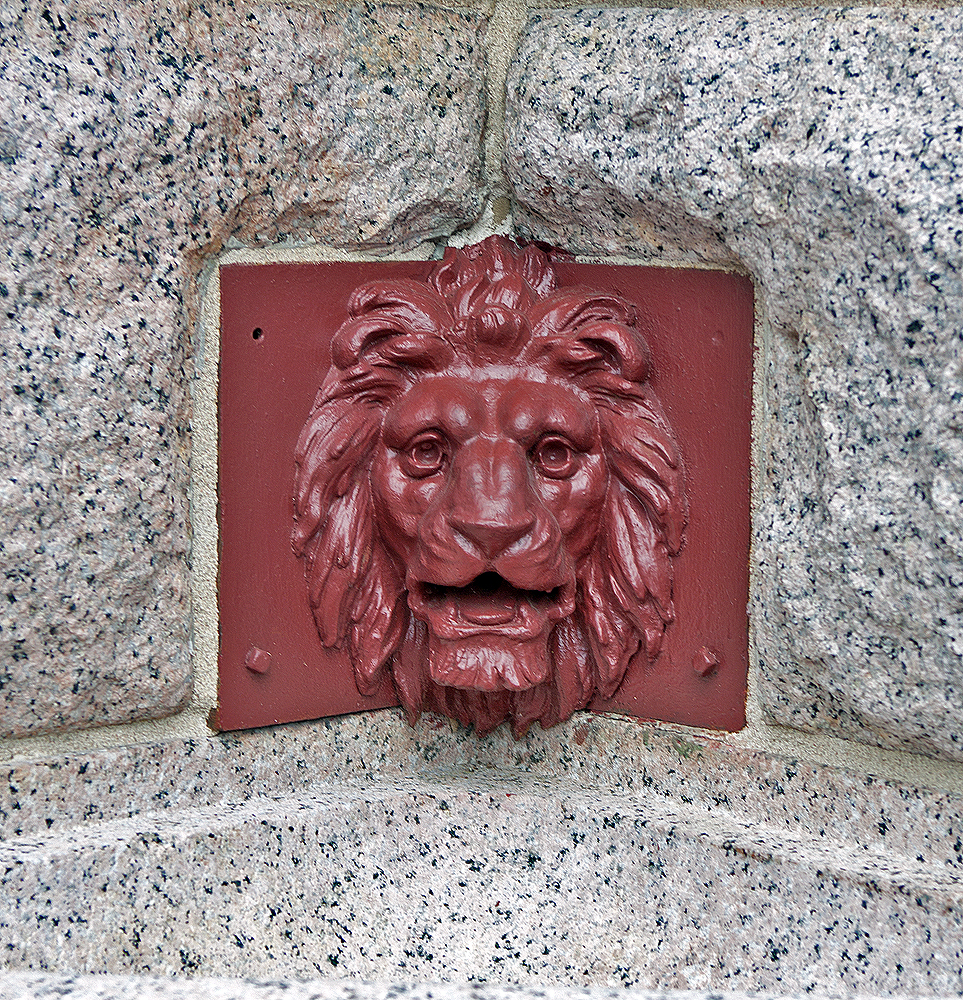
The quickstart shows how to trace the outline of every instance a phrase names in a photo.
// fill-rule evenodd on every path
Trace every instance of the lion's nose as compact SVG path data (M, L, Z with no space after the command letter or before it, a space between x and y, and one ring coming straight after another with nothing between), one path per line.
M536 515L533 509L527 462L524 451L514 442L478 439L465 448L456 460L448 497L448 521L452 528L480 549L487 558L493 559L514 543L531 532L536 522Z
M474 520L452 517L449 522L457 531L477 546L487 558L493 558L530 532L534 524L534 517L512 523Z

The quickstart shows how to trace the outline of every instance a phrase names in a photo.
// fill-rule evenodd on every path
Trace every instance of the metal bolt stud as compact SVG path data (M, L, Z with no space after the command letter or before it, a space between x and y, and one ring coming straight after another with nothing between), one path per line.
M255 646L251 646L245 657L245 667L251 672L259 674L263 674L267 672L271 663L272 657L270 653Z
M701 677L707 677L715 673L720 665L720 660L718 655L706 646L703 646L698 649L693 658L692 665L696 674Z

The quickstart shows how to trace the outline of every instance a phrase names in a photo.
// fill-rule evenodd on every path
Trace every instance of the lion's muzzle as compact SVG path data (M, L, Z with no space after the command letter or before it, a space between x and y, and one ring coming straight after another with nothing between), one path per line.
M553 627L574 610L574 570L566 556L558 523L533 492L525 451L514 441L480 437L463 447L453 459L447 481L422 521L406 578L410 611L429 626L429 670L435 683L484 691L521 690L544 682L551 668L546 644Z

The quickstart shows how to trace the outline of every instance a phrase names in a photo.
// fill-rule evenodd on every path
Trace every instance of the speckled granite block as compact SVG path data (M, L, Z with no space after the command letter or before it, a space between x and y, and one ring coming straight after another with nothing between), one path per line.
M608 988L551 988L502 986L484 983L461 984L373 983L333 979L318 979L298 982L196 977L192 979L178 979L147 976L85 976L73 977L36 974L0 974L0 1000L131 1000L747 1000L748 994L699 991L664 991L656 992ZM788 995L782 992L752 993L756 1000L774 1000ZM850 1000L871 1000L864 996L854 996Z
M582 719L518 743L501 733L481 741L445 725L409 729L395 712L280 727L197 743L131 747L48 763L21 763L4 774L0 796L4 835L0 853L0 955L6 968L82 972L188 973L280 978L333 975L388 979L507 983L918 995L963 993L963 799L657 731L623 719Z
M744 266L757 279L763 329L756 434L762 471L758 484L753 613L761 673L758 692L772 721L963 760L963 297L960 274L963 239L963 13L949 10L618 10L544 13L531 18L509 84L507 163L523 232L570 248Z
M14 973L0 975L0 1000L28 999L39 1000L746 1000L748 994L689 991L648 992L608 988L550 988L501 986L487 983L460 984L368 983L355 980L319 979L297 982L286 981L266 982L244 979L208 978L178 979L147 976L83 976L75 977ZM768 1000L787 995L780 993L752 993L757 1000ZM856 996L851 1000L869 1000L868 996Z
M219 1L201 4L144 0L121 4L78 2L4 3L0 12L0 297L3 303L0 366L0 438L3 598L0 603L0 732L19 735L162 715L183 706L191 687L188 641L186 529L190 362L199 273L225 245L257 245L286 239L375 248L434 239L472 220L480 207L480 134L484 113L479 17L462 13L375 5L326 13L311 6Z

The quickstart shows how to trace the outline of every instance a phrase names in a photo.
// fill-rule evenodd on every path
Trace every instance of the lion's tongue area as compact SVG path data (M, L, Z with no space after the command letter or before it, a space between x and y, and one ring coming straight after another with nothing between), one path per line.
M520 592L494 573L485 573L457 592L456 605L462 618L474 624L487 625L507 624L517 615Z

